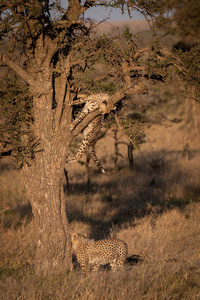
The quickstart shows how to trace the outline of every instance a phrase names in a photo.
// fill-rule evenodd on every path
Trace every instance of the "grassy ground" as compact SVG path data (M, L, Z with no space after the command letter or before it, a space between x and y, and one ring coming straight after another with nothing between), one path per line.
M115 150L114 146L113 131L109 132L105 139L100 141L97 145L97 151L106 169L106 175L100 174L92 164L90 189L86 193L86 186L87 178L84 165L69 166L69 187L66 191L67 214L73 231L86 233L92 238L98 239L110 236L117 237L125 241L128 245L129 251L128 256L136 259L126 264L124 269L113 274L110 270L103 269L97 274L89 274L86 278L82 278L78 266L71 272L55 276L39 277L34 274L33 261L35 251L34 230L30 205L27 199L24 186L16 171L8 160L0 160L0 193L1 197L0 212L0 299L135 299L200 299L200 189L199 185L200 167L198 144L188 140L181 109L177 109L180 122L171 122L177 115L171 111L167 119L161 121L162 126L157 124L143 128L148 137L141 150L134 152L134 169L129 171L125 144L119 144L119 151L123 156L118 159L117 168L114 169Z

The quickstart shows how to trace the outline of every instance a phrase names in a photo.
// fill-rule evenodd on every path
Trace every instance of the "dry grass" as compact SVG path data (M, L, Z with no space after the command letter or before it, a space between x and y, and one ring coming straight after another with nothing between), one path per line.
M29 202L27 201L25 188L17 170L16 171L10 160L5 159L0 161L0 193L1 197L0 210L0 222L2 227L16 227L21 224L22 220L25 218L29 219L31 215L31 208Z
M31 219L31 209L27 201L24 187L15 170L8 161L1 161L0 181L1 195L0 233L1 237L0 252L0 299L35 299L39 300L46 299L137 299L200 299L200 189L199 185L200 167L198 145L191 145L186 157L184 150L186 141L183 123L169 123L162 127L155 125L146 129L150 143L144 145L141 151L135 152L135 168L130 172L125 158L118 161L118 170L113 170L113 162L114 150L110 148L111 156L105 161L107 173L104 177L92 168L91 185L89 193L85 193L86 176L84 165L69 169L69 176L70 188L66 194L67 214L73 230L87 233L92 238L100 239L109 236L115 236L125 241L129 248L129 256L135 256L136 260L126 264L124 270L114 273L107 269L103 269L97 274L89 274L87 278L82 278L78 267L71 272L54 276L41 277L34 274L33 263L35 250L34 229ZM100 147L103 151L99 153L103 160L112 142L111 135ZM120 150L126 158L126 148L123 144Z
M31 273L30 265L26 271L26 266L19 262L23 257L25 265L28 261L30 256L24 251L27 239L22 242L23 234L19 231L15 232L16 236L11 234L7 236L6 241L19 242L13 247L10 242L6 247L7 254L9 253L9 263L13 265L13 273L7 274L2 274L0 286L1 290L1 299L198 299L200 295L200 208L199 204L192 203L182 211L175 209L157 216L150 215L135 221L134 226L125 226L118 230L114 230L114 234L118 237L126 241L129 247L129 255L140 255L142 260L134 266L126 265L124 270L114 273L108 270L101 270L98 275L91 274L86 278L82 278L79 272L75 271L57 276L51 276L43 278ZM19 246L22 246L23 252L19 250ZM13 262L14 252L17 254Z

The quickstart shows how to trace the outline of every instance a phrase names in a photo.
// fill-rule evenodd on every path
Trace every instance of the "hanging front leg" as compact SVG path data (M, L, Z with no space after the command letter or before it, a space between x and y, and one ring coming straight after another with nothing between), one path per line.
M94 150L94 145L98 134L101 127L102 116L100 115L93 119L84 130L83 132L84 136L84 139L75 157L68 159L68 163L71 163L79 160L82 156L87 149L89 153L94 162L99 169L104 173L106 173L105 172L99 160L98 159Z

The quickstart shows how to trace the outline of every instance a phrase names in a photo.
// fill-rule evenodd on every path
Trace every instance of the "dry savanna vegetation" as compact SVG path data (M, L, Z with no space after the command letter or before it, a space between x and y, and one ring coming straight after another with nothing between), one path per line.
M34 230L31 209L24 186L17 171L8 159L1 159L0 184L1 190L1 244L0 279L1 299L200 299L200 228L199 179L200 175L199 154L199 146L194 135L191 139L186 121L185 101L178 101L178 95L174 95L174 88L169 86L168 101L156 108L152 106L147 111L146 115L150 118L149 122L144 122L142 128L146 135L140 150L133 150L134 166L130 171L127 155L127 143L122 133L118 131L118 151L120 155L116 163L115 135L116 123L111 127L104 138L97 141L96 150L106 170L106 174L101 174L91 161L90 170L90 185L87 187L88 175L84 157L81 162L67 167L69 182L63 181L66 195L67 215L72 232L87 233L90 238L100 239L110 236L119 238L125 241L128 245L129 250L127 262L123 269L114 273L108 268L103 268L96 274L91 273L83 278L78 264L74 258L74 267L72 272L67 271L59 275L38 276L34 273L33 264L35 257L35 249ZM148 97L153 101L164 96L161 91L155 90L152 95L136 97L133 102L140 103L142 97Z
M34 0L9 0L0 2L0 63L1 71L0 102L0 299L34 300L53 299L137 299L200 299L200 152L199 148L200 120L200 87L199 0L186 1L156 0L151 1L107 0L69 0L66 6L62 1ZM128 244L128 256L124 267L113 273L108 264L101 267L97 274L90 272L84 277L71 245L72 232L86 233L89 238L97 240L115 236ZM125 11L132 17L135 10L140 12L146 20L110 24L106 19L98 24L86 17L85 12L97 6ZM81 158L77 154L83 139L84 128L90 130L84 141L90 153L85 153ZM96 157L92 150L93 145L105 171L101 173L94 163ZM107 97L95 96L94 103L87 95L105 92Z

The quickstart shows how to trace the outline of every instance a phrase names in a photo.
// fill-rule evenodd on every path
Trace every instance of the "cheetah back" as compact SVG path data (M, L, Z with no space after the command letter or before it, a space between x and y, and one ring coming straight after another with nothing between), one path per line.
M121 240L114 238L112 239L107 239L94 242L94 244L88 248L89 263L102 265L115 262L118 265L123 265L126 259L128 250L127 244Z

